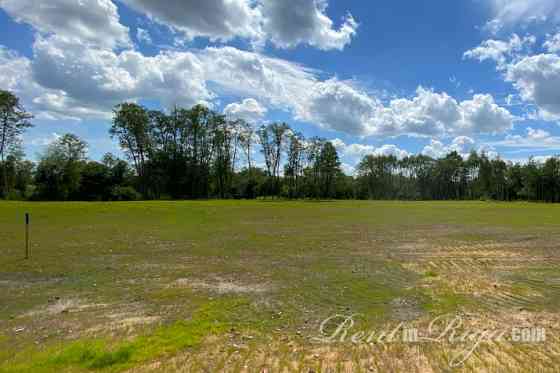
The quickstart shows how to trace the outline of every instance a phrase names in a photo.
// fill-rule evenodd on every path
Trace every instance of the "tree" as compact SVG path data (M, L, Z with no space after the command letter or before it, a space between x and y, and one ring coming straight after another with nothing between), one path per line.
M0 163L3 168L2 196L6 197L8 193L8 174L6 160L7 156L18 150L21 136L28 128L32 127L30 121L33 116L24 109L15 95L8 91L0 90Z
M336 177L342 172L340 168L341 164L338 155L337 150L331 142L326 142L323 146L318 160L321 183L321 193L323 198L334 198L336 191Z
M269 193L278 195L279 189L280 170L282 153L286 136L289 130L289 126L284 123L273 123L266 126L262 126L258 132L259 141L262 148L262 152L265 159L265 163L269 180Z
M247 168L250 170L252 167L252 153L253 145L256 141L255 140L255 132L252 125L247 122L243 120L239 120L238 123L239 132L238 134L239 140L239 144L243 151L246 158L247 164Z
M79 194L81 179L87 151L87 144L77 136L72 134L66 134L61 137L48 146L46 153L42 156L37 168L36 177L39 198L49 200L59 200L80 199Z
M317 137L313 137L306 142L305 151L305 156L306 166L304 170L306 190L306 196L314 198L319 198L321 193L320 188L320 155L325 143L324 139Z
M237 146L236 145L236 140L237 136L234 130L234 123L226 120L225 117L221 116L216 118L216 123L213 136L214 141L213 145L214 151L214 163L213 161L214 178L216 181L216 185L217 193L220 198L224 198L231 193L231 186L234 169L235 159Z
M143 193L147 194L146 165L150 148L150 116L147 110L142 106L132 103L125 103L117 106L114 110L114 117L112 126L110 130L110 134L112 138L116 138L126 154L133 162L136 172L140 179L141 188Z
M288 184L288 196L291 198L300 198L300 180L303 175L305 148L305 141L303 135L300 133L290 133L288 137L289 139L287 162L284 174Z
M110 169L102 163L92 161L84 164L84 165L81 171L80 184L78 197L80 200L93 201L101 201L110 199L110 195L112 187Z

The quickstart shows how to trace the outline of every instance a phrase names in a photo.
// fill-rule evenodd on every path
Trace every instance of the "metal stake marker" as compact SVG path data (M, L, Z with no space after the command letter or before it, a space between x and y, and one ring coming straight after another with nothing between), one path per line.
M29 228L30 220L29 213L26 213L25 216L25 220L26 224L25 233L26 246L25 257L26 260L29 259Z

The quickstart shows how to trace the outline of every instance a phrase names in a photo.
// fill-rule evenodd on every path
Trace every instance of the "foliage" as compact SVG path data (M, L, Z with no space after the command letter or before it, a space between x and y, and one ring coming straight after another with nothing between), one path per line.
M242 120L232 120L201 105L188 109L176 107L168 113L149 109L135 103L124 103L115 107L110 136L117 140L132 166L110 154L98 162L87 160L87 143L71 133L64 135L51 144L36 165L24 159L18 142L24 130L29 127L31 115L25 112L14 95L0 90L0 175L2 182L0 195L6 199L71 200L104 200L242 198L248 199L276 197L296 199L446 200L489 200L512 201L518 200L560 202L560 159L554 157L541 164L531 159L526 165L514 164L473 152L465 159L454 151L438 160L420 154L399 159L392 155L366 155L357 166L355 175L344 175L336 148L331 142L316 137L308 139L285 123L270 123L257 128ZM252 155L258 146L263 156L264 168L257 167Z
M0 90L0 164L2 171L2 183L0 186L0 196L7 196L13 186L9 183L10 172L9 167L14 164L5 158L11 155L15 158L19 158L21 137L25 130L32 126L30 122L32 115L26 112L16 96L9 91ZM11 176L15 175L12 168Z

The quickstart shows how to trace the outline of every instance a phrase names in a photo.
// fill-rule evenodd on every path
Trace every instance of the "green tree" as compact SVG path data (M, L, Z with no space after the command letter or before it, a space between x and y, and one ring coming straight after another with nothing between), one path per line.
M65 134L50 145L37 166L36 179L39 198L49 200L60 200L79 199L79 192L83 169L85 162L87 150L87 144L77 136L72 134Z
M32 126L30 122L32 115L26 111L20 103L19 98L12 93L4 90L0 90L0 164L2 165L3 171L1 195L5 197L9 192L7 163L5 162L8 155L18 151L19 149L21 135Z
M318 165L320 174L321 186L321 196L324 198L334 198L336 194L336 177L342 173L340 167L341 163L336 149L331 142L325 142L321 151L318 161Z
M140 181L142 191L145 195L147 191L146 165L149 155L151 142L150 139L150 116L147 110L142 106L132 103L125 103L115 107L113 122L110 132L111 137L118 140L121 147L129 158L133 163Z
M291 198L297 198L301 197L300 185L303 174L305 151L305 139L301 133L289 133L289 141L287 159L284 175L287 180L288 188L288 196Z
M259 141L262 148L262 151L265 161L266 168L269 179L269 193L276 196L279 192L280 173L282 154L284 147L287 134L291 131L289 127L286 123L273 123L266 126L261 127L258 132Z

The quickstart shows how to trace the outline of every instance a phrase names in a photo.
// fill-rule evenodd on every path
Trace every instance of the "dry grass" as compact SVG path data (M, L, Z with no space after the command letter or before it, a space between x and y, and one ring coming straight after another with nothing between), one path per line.
M321 321L335 314L360 314L355 329L384 331L401 323L426 331L433 318L446 314L462 317L461 331L545 327L547 341L535 344L483 342L456 372L553 372L560 363L560 266L559 235L560 209L555 206L463 203L358 203L172 202L127 204L1 204L0 211L1 238L7 254L0 258L0 289L5 296L0 303L0 371L43 371L48 372L94 370L145 372L357 372L449 372L450 361L468 346L460 343L361 343L317 344ZM25 210L31 210L33 218L33 260L21 261L19 226L13 218ZM80 345L100 341L101 345Z

